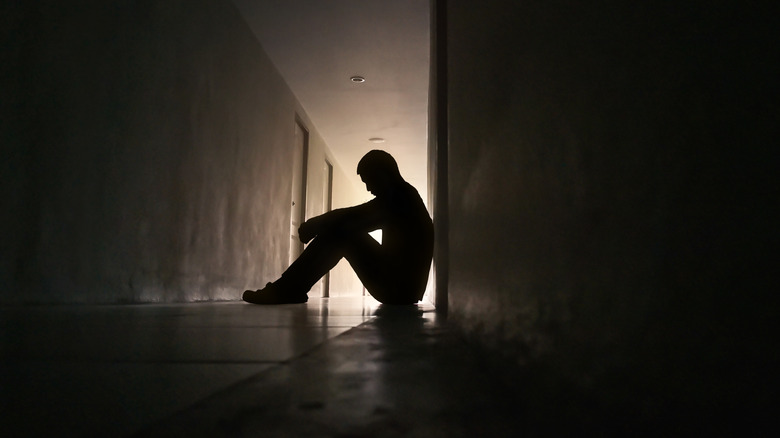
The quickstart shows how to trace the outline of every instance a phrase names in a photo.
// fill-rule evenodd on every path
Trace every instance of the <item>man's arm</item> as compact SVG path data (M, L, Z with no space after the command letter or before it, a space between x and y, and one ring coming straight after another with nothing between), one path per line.
M334 230L342 231L363 232L369 232L381 228L383 222L386 216L377 199L365 203L357 206L333 210L308 220L299 227L298 233L302 242L307 243L316 236L322 233Z

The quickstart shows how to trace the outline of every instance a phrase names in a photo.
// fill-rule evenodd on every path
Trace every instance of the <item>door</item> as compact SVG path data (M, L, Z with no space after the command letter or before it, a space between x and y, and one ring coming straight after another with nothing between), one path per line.
M308 141L308 132L299 120L296 120L295 125L294 140L293 171L291 213L290 234L291 238L290 249L290 263L297 259L303 250L303 245L298 236L298 228L305 220L306 189L307 183Z
M333 165L326 159L323 166L323 208L323 213L327 212L332 210L332 195L333 173ZM322 297L329 297L330 271L323 276L321 280L322 293Z

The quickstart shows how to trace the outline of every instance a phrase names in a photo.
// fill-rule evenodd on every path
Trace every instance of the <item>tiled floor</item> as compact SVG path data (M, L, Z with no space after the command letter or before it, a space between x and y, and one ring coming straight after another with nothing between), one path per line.
M331 437L335 438L386 437L452 438L457 437L515 437L524 430L514 399L481 364L481 358L444 324L429 305L414 306L380 306L371 320L290 361L267 370L207 398L177 414L140 431L137 437Z
M372 318L378 303L369 297L312 299L306 305L256 306L241 302L168 305L79 306L20 307L0 308L0 436L128 436L172 416L197 402L240 382L284 364L334 337Z
M624 389L607 381L607 385L573 386L559 378L558 361L522 367L461 338L457 328L443 322L431 306L384 306L369 298L312 299L305 305L257 306L239 302L183 305L69 306L0 308L0 438L19 437L260 437L404 438L554 436L776 436L772 434L722 432L760 429L759 423L743 421L728 410L674 410L644 409L646 398L637 396L634 385ZM757 418L771 418L761 409Z
M547 436L667 436L680 430L675 423L656 425L654 417L630 417L614 402L603 409L601 393L576 391L552 378L548 369L522 369L461 338L457 329L441 320L431 305L385 306L368 297L312 299L304 305L258 306L241 302L168 305L0 307L0 437L235 437L423 438Z

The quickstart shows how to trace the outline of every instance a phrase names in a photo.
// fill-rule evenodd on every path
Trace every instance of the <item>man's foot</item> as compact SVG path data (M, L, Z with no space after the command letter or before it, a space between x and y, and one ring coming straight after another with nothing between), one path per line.
M272 283L268 283L265 288L256 291L248 290L243 293L242 299L247 302L255 304L263 304L267 305L274 304L286 304L303 303L307 302L308 298L307 294L297 294L285 290Z

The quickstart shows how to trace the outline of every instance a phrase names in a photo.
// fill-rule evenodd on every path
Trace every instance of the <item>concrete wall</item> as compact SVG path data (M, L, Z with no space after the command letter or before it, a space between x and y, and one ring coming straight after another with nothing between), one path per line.
M2 131L2 180L0 302L152 302L235 299L245 287L258 287L278 277L288 262L293 128L296 113L306 115L230 1L211 0L183 1L88 1L39 1L2 3ZM358 195L337 168L337 183L345 192L336 197L339 204L352 204ZM311 123L313 157L329 153ZM343 279L344 286L360 291L360 284ZM310 174L310 182L322 179Z
M777 360L765 352L770 344L767 324L777 309L776 282L770 280L778 235L769 205L777 202L776 154L771 152L777 137L777 69L768 10L706 2L626 2L468 1L448 1L449 197L449 315L467 334L522 369L512 371L528 401L525 411L536 425L547 420L552 427L563 409L593 425L619 418L635 427L638 421L650 427L672 424L658 419L690 421L733 415L745 402L757 417L769 395L765 379Z

